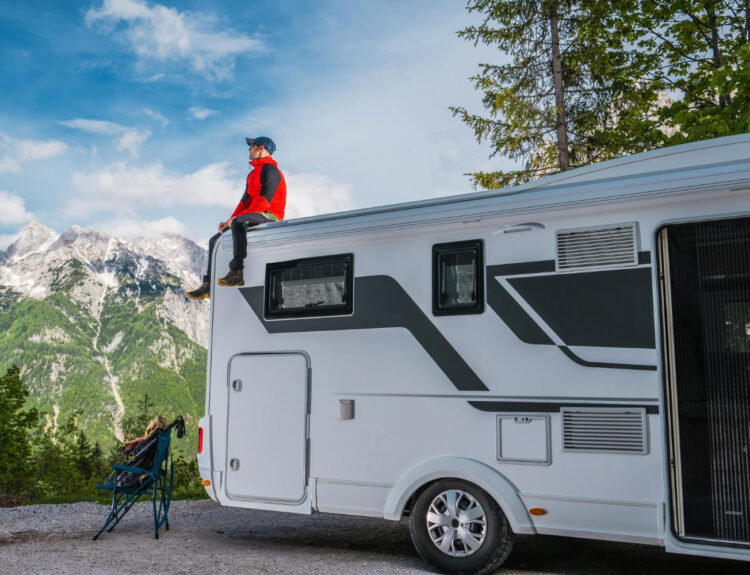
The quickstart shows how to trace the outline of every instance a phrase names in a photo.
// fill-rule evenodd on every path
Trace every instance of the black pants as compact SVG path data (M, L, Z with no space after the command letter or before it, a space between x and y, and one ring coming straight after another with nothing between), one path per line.
M231 228L233 239L233 258L229 264L230 270L242 270L244 267L244 260L247 254L247 241L246 230L250 227L256 226L270 221L260 213L250 213L238 217L233 220ZM218 233L209 239L208 258L208 267L204 280L209 281L212 264L213 251L216 241L220 238L222 234Z

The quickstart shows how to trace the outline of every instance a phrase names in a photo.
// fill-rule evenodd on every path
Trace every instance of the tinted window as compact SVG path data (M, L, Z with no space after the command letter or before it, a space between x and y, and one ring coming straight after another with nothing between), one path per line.
M265 312L267 317L296 317L322 315L350 314L352 310L353 258L351 254L318 258L313 258L268 264L266 271L266 301Z
M481 240L435 245L433 249L433 313L437 315L475 313L481 313L484 309L483 249Z

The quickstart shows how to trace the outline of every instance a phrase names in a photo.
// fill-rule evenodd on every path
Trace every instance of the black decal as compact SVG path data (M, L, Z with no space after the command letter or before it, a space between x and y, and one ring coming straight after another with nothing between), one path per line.
M549 336L545 333L497 280L491 271L494 268L488 268L487 287L487 303L521 341L530 344L552 345L554 343Z
M657 366L653 365L631 364L612 363L604 362L593 362L582 359L565 346L558 346L561 351L574 362L580 365L587 367L634 370L653 371L657 371Z
M652 268L631 268L627 269L598 271L515 278L507 280L526 302L536 311L567 346L580 346L655 349L655 341L651 279Z
M647 414L655 414L659 413L659 405L630 405L610 403L586 403L586 404L570 402L546 402L542 401L536 402L494 401L469 401L468 403L476 409L486 412L508 412L513 413L517 412L530 413L536 412L553 413L559 412L562 407L583 408L591 407L602 408L613 408L632 409L645 408Z
M263 316L263 286L239 289L268 333L285 333L387 328L405 328L410 332L459 391L488 391L487 387L405 291L397 281L387 275L355 278L354 303L354 314L349 316L279 320L268 321Z
M487 268L488 276L502 276L527 274L548 273L555 271L555 260L541 260L543 261L520 262L516 263L488 266Z

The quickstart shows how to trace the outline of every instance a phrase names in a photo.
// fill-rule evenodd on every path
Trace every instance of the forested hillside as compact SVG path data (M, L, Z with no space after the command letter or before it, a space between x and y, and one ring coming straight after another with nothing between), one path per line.
M72 228L59 236L36 222L24 229L0 260L0 371L16 364L20 369L20 376L31 392L27 402L40 413L52 431L76 413L76 423L92 443L99 443L105 450L126 438L124 423L147 393L153 405L152 410L169 418L182 413L189 429L185 439L174 446L186 455L195 453L197 419L202 415L205 389L207 302L191 302L184 297L184 289L197 281L205 262L205 251L186 239L173 236L150 242L140 240L130 243L81 228Z

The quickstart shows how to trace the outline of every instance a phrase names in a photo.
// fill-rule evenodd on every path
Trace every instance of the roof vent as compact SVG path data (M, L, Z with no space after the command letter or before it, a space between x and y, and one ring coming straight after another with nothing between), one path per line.
M618 267L633 266L638 264L637 236L637 223L629 223L591 228L582 228L567 230L558 230L557 235L557 270L574 270L601 267Z
M561 408L563 432L563 451L624 453L639 454L648 454L646 413L645 408Z

